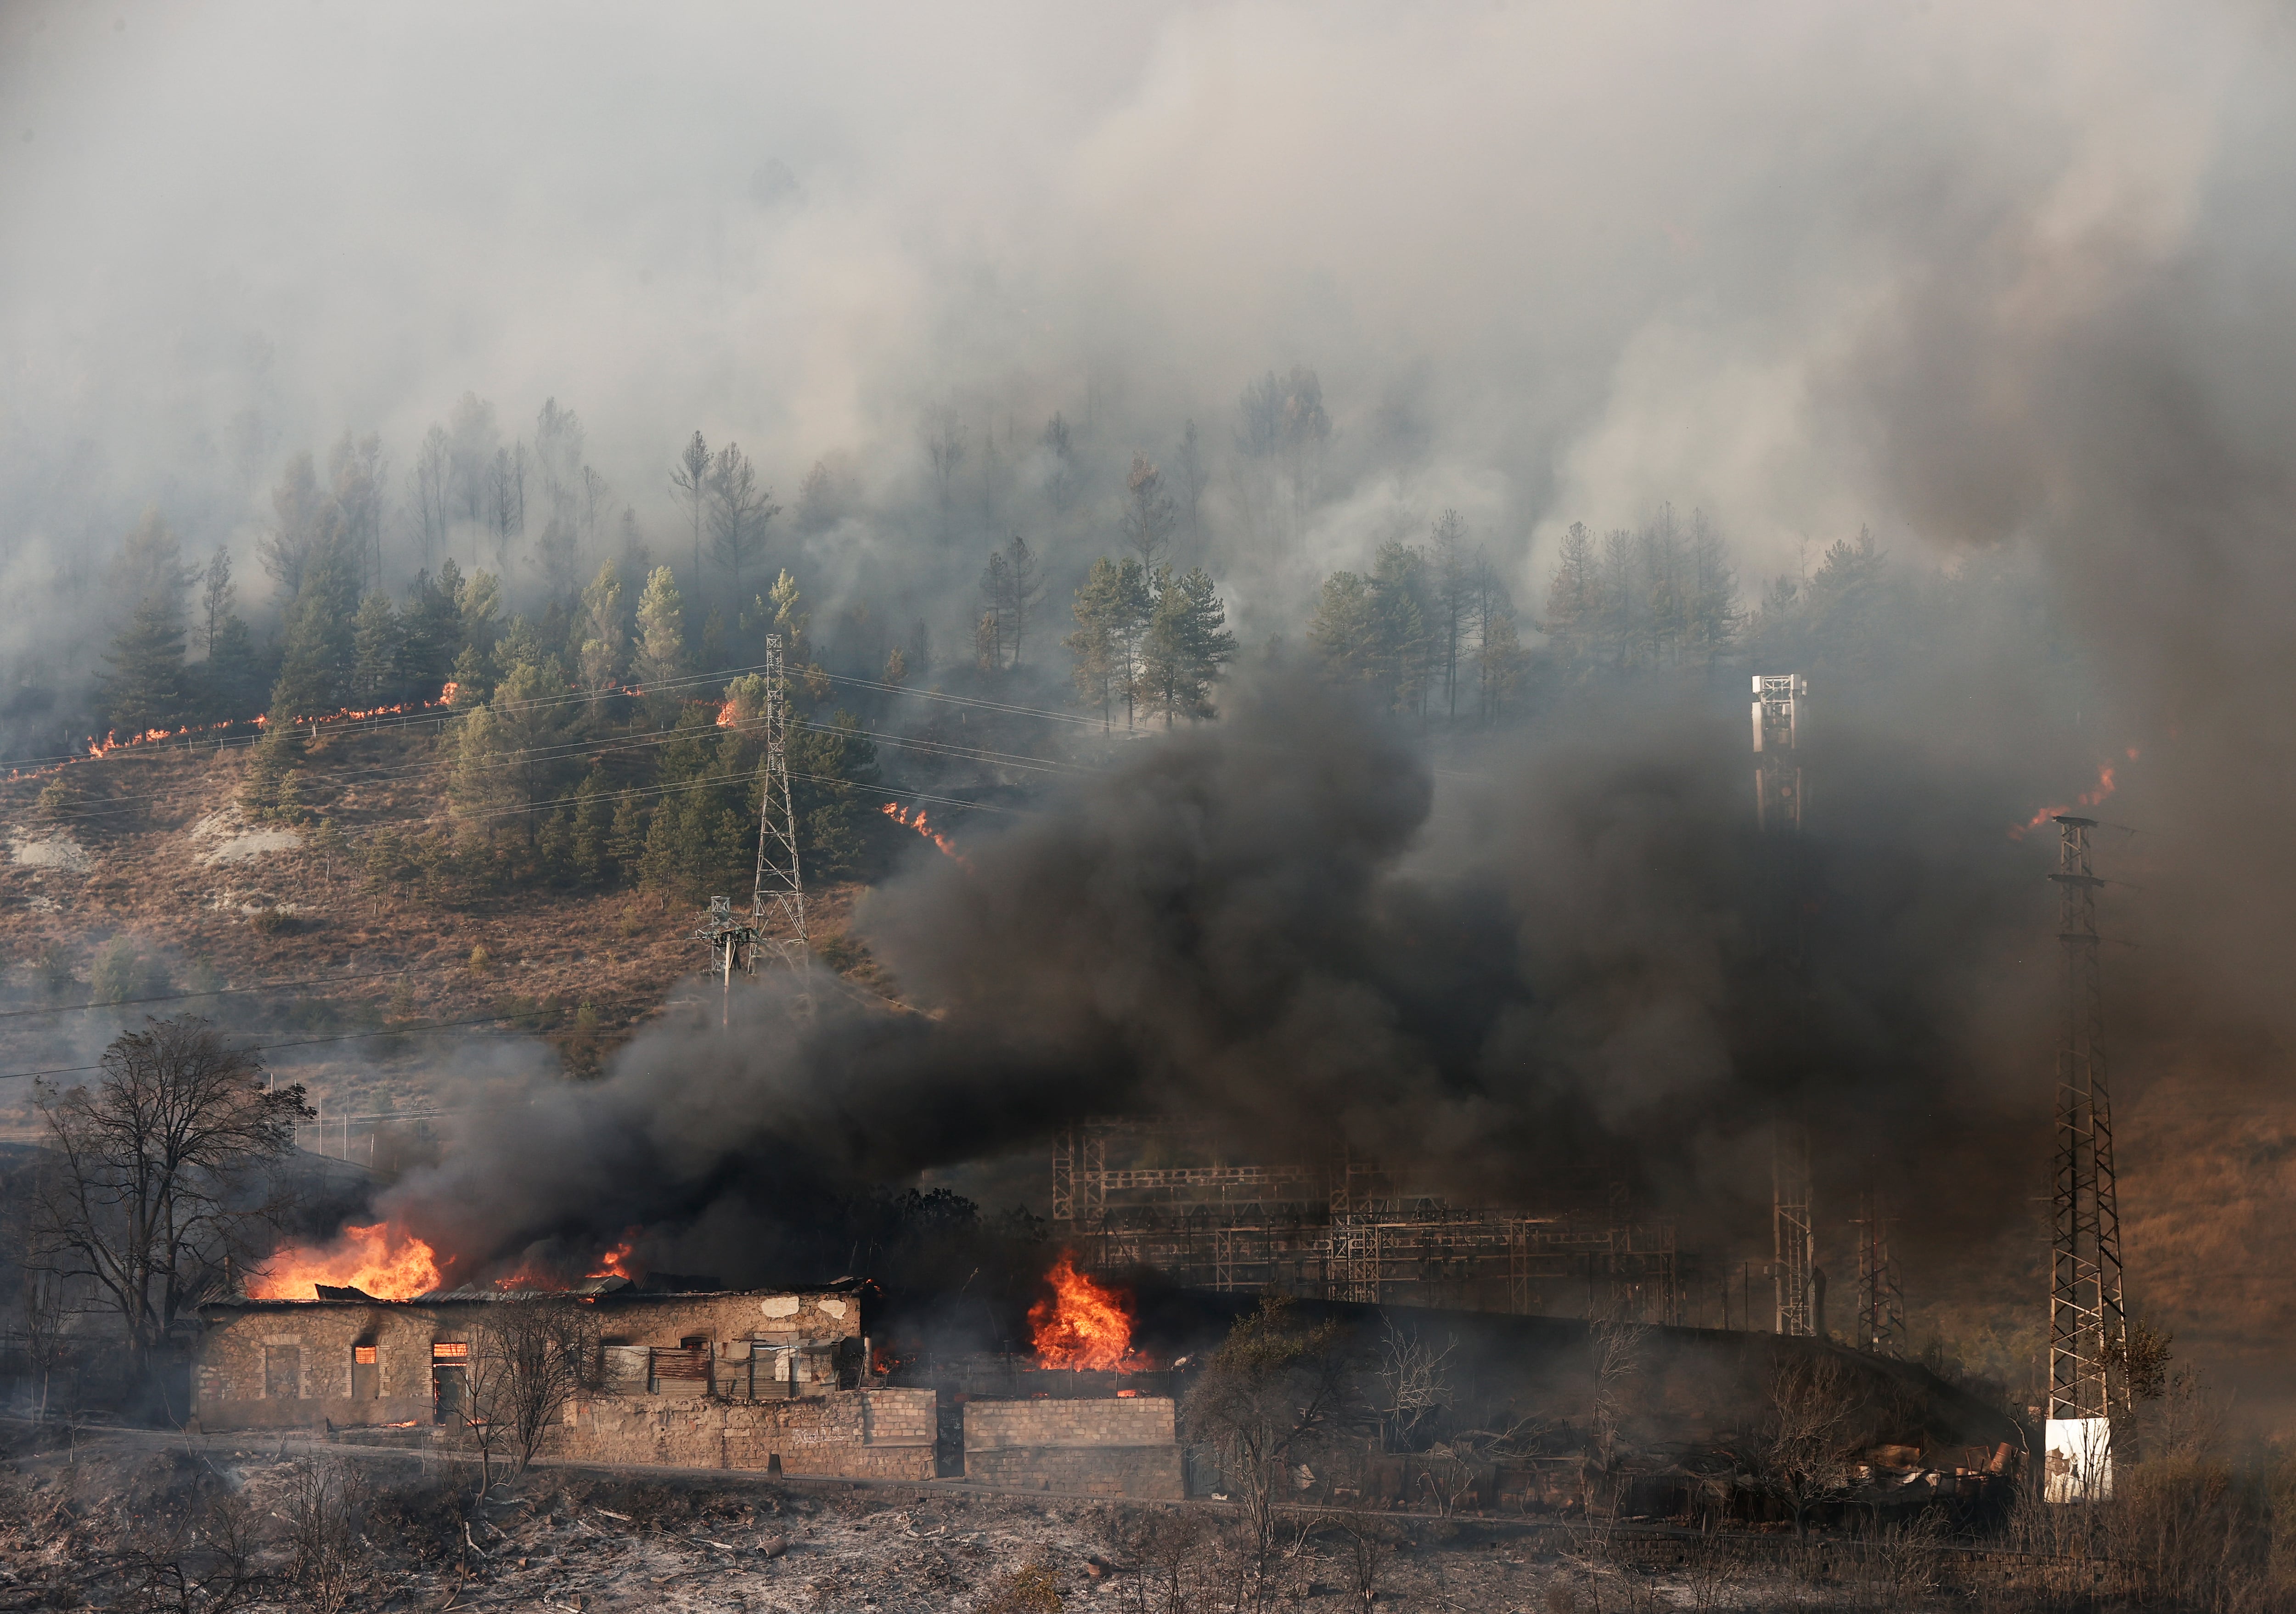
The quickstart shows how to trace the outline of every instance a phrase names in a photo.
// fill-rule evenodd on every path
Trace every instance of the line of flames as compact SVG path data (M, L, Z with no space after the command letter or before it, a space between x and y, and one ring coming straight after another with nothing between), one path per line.
M2083 807L2096 807L2115 794L2118 788L2116 775L2118 764L2108 763L2100 766L2097 783L2095 788L2078 796L2073 804L2043 807L2022 824L2012 826L2008 832L2012 840L2021 840L2030 832L2059 815L2070 813L2075 805ZM2126 747L2125 755L2128 761L2134 762L2139 758L2138 748Z
M885 802L880 810L894 822L930 840L944 854L962 864L966 862L948 838L931 828L928 821L926 810L921 807L912 811L903 808L898 802Z
M326 1245L294 1247L275 1252L261 1273L250 1275L244 1286L249 1298L262 1299L308 1299L316 1298L317 1285L354 1288L378 1299L405 1301L444 1287L457 1258L439 1256L434 1246L399 1225L388 1222L347 1226L337 1239ZM627 1229L620 1241L600 1255L586 1278L619 1277L636 1282L644 1274L633 1253L638 1229ZM563 1274L541 1265L522 1264L518 1269L491 1280L495 1287L508 1290L563 1290L570 1286Z
M228 718L204 725L185 725L172 729L153 728L123 736L111 730L100 740L91 735L83 740L83 753L40 768L11 768L6 778L11 782L47 777L75 763L101 759L120 750L220 733L236 728L267 729L275 720L268 714L258 714L250 718ZM460 685L449 680L438 699L380 705L368 709L342 709L332 713L292 718L292 724L315 727L392 716L404 716L453 708ZM640 697L647 692L641 684L611 685L596 692ZM720 702L718 726L734 726L738 720L734 701Z

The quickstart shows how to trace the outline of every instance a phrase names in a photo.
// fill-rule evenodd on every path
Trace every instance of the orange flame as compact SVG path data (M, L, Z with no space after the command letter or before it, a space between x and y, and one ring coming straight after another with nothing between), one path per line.
M736 726L740 720L739 704L730 698L720 704L716 719L716 725L722 728L731 728Z
M932 829L929 824L925 809L921 807L911 813L894 802L886 802L881 811L896 823L931 840L941 852L962 864L965 861L947 838Z
M636 1231L634 1227L627 1231L621 1242L599 1257L598 1269L585 1274L592 1279L616 1275L636 1283L642 1277L643 1268L633 1263L632 1257Z
M1135 1372L1142 1364L1128 1359L1133 1319L1128 1295L1102 1287L1076 1269L1072 1254L1063 1250L1046 1277L1054 1292L1030 1307L1029 1317L1038 1365L1046 1369Z
M2095 807L2102 804L2117 791L2116 765L2109 763L2100 766L2098 782L2094 789L2077 796L2075 805L2084 807ZM2008 832L2012 840L2021 840L2030 832L2054 817L2073 811L2072 806L2060 805L2041 807L2023 824L2013 826ZM2138 758L2137 748L2130 747L2126 749L2126 755L2131 762Z
M354 1287L380 1299L405 1300L442 1286L441 1265L430 1244L387 1222L347 1228L334 1243L324 1248L299 1247L275 1252L266 1274L250 1277L246 1289L250 1298L270 1299L316 1299L316 1284Z

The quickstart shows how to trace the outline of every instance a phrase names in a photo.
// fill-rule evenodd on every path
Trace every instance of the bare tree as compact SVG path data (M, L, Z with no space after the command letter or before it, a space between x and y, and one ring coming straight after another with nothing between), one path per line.
M1456 1348L1456 1340L1447 1340L1439 1350L1417 1332L1398 1330L1391 1319L1382 1316L1382 1335L1374 1374L1382 1390L1381 1419L1390 1449L1408 1450L1419 1427L1431 1417L1452 1405L1454 1398L1448 1377L1448 1359Z
M701 537L704 511L709 502L712 458L702 433L697 430L673 467L670 477L670 488L688 506L693 530L692 586L700 589Z
M1805 1534L1808 1511L1814 1503L1844 1491L1849 1483L1857 1399L1841 1362L1827 1354L1782 1360L1767 1384L1763 1420L1751 1444L1759 1480L1789 1506L1797 1536Z
M1587 1456L1588 1482L1612 1489L1620 1463L1620 1439L1625 1414L1631 1398L1634 1381L1640 1376L1645 1327L1629 1317L1621 1305L1615 1304L1593 1323L1590 1340L1595 1385L1589 1414L1590 1446Z
M202 573L202 607L203 610L202 654L212 660L217 633L235 607L235 590L233 584L231 555L227 544L217 547Z
M286 1208L266 1169L292 1151L295 1123L311 1117L301 1085L266 1092L258 1061L229 1043L209 1020L185 1016L147 1020L144 1031L124 1033L104 1052L95 1086L35 1089L51 1155L35 1190L29 1266L61 1278L87 1280L120 1318L136 1365L147 1369L176 1319L224 1290L230 1260L245 1261Z
M449 498L452 478L452 448L445 429L434 422L420 445L411 473L414 494L415 520L419 533L424 570L432 565L437 546L444 544L450 520Z
M491 1485L491 1462L497 1450L514 1458L518 1472L525 1472L547 1435L577 1397L599 1392L603 1360L594 1312L578 1302L549 1294L512 1294L488 1304L472 1328L468 1359L466 1421L469 1440L481 1454L482 1492Z
M1269 1294L1257 1311L1237 1323L1186 1396L1184 1418L1189 1438L1210 1445L1218 1455L1224 1479L1240 1502L1259 1564L1264 1568L1275 1542L1278 1503L1292 1466L1348 1417L1347 1378L1337 1346L1337 1325L1329 1321L1306 1327L1295 1323L1287 1298Z
M358 1476L341 1461L305 1459L291 1465L276 1512L285 1525L290 1560L289 1577L300 1596L299 1606L319 1614L334 1614L349 1608L368 1585L370 1553L362 1544L357 1518L362 1492Z

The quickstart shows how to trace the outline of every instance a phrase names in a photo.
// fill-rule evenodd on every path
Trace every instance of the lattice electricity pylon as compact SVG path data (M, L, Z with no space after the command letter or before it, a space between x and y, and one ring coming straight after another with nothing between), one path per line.
M1816 1333L1812 1288L1815 1257L1808 1135L1802 1126L1778 1122L1773 1135L1774 1216L1774 1258L1772 1272L1775 1291L1775 1330L1779 1334L1809 1337Z
M810 954L794 810L787 769L788 679L780 635L766 635L765 751L760 807L760 833L750 922L756 931L751 953L764 953L787 969L793 979L792 1012L809 1018L815 1008L811 989Z
M1759 826L1765 831L1798 830L1802 827L1804 799L1802 774L1798 758L1800 702L1808 693L1807 681L1801 675L1755 675L1751 678L1754 698L1751 707L1752 731Z
M1853 1223L1859 1230L1857 1284L1857 1345L1870 1352L1892 1357L1904 1355L1906 1331L1899 1271L1890 1252L1888 1235L1889 1221L1879 1192L1868 1192L1862 1200L1860 1215Z
M2095 891L2104 882L2093 873L2089 834L2096 821L2062 815L2059 866L2049 877L2059 886L2060 941L2066 966L2065 1015L2058 1059L2049 1357L2051 1421L2105 1420L2128 1412L2125 1363L2128 1339L2110 1099L2104 1052Z

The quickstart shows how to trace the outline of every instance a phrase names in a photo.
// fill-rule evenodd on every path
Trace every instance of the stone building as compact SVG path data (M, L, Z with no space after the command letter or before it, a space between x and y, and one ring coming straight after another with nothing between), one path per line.
M933 1475L934 1393L880 1388L867 1382L868 1351L857 1297L839 1290L661 1293L605 1278L569 1291L578 1303L594 1307L603 1348L599 1394L570 1405L545 1454L574 1460L759 1469L792 1473L926 1479ZM232 1300L203 1307L193 1376L193 1416L201 1429L217 1430L299 1427L434 1430L444 1438L460 1425L476 1324L487 1307L521 1304L523 1297L487 1290L441 1290L405 1302L381 1301L351 1290L323 1289L314 1300Z

